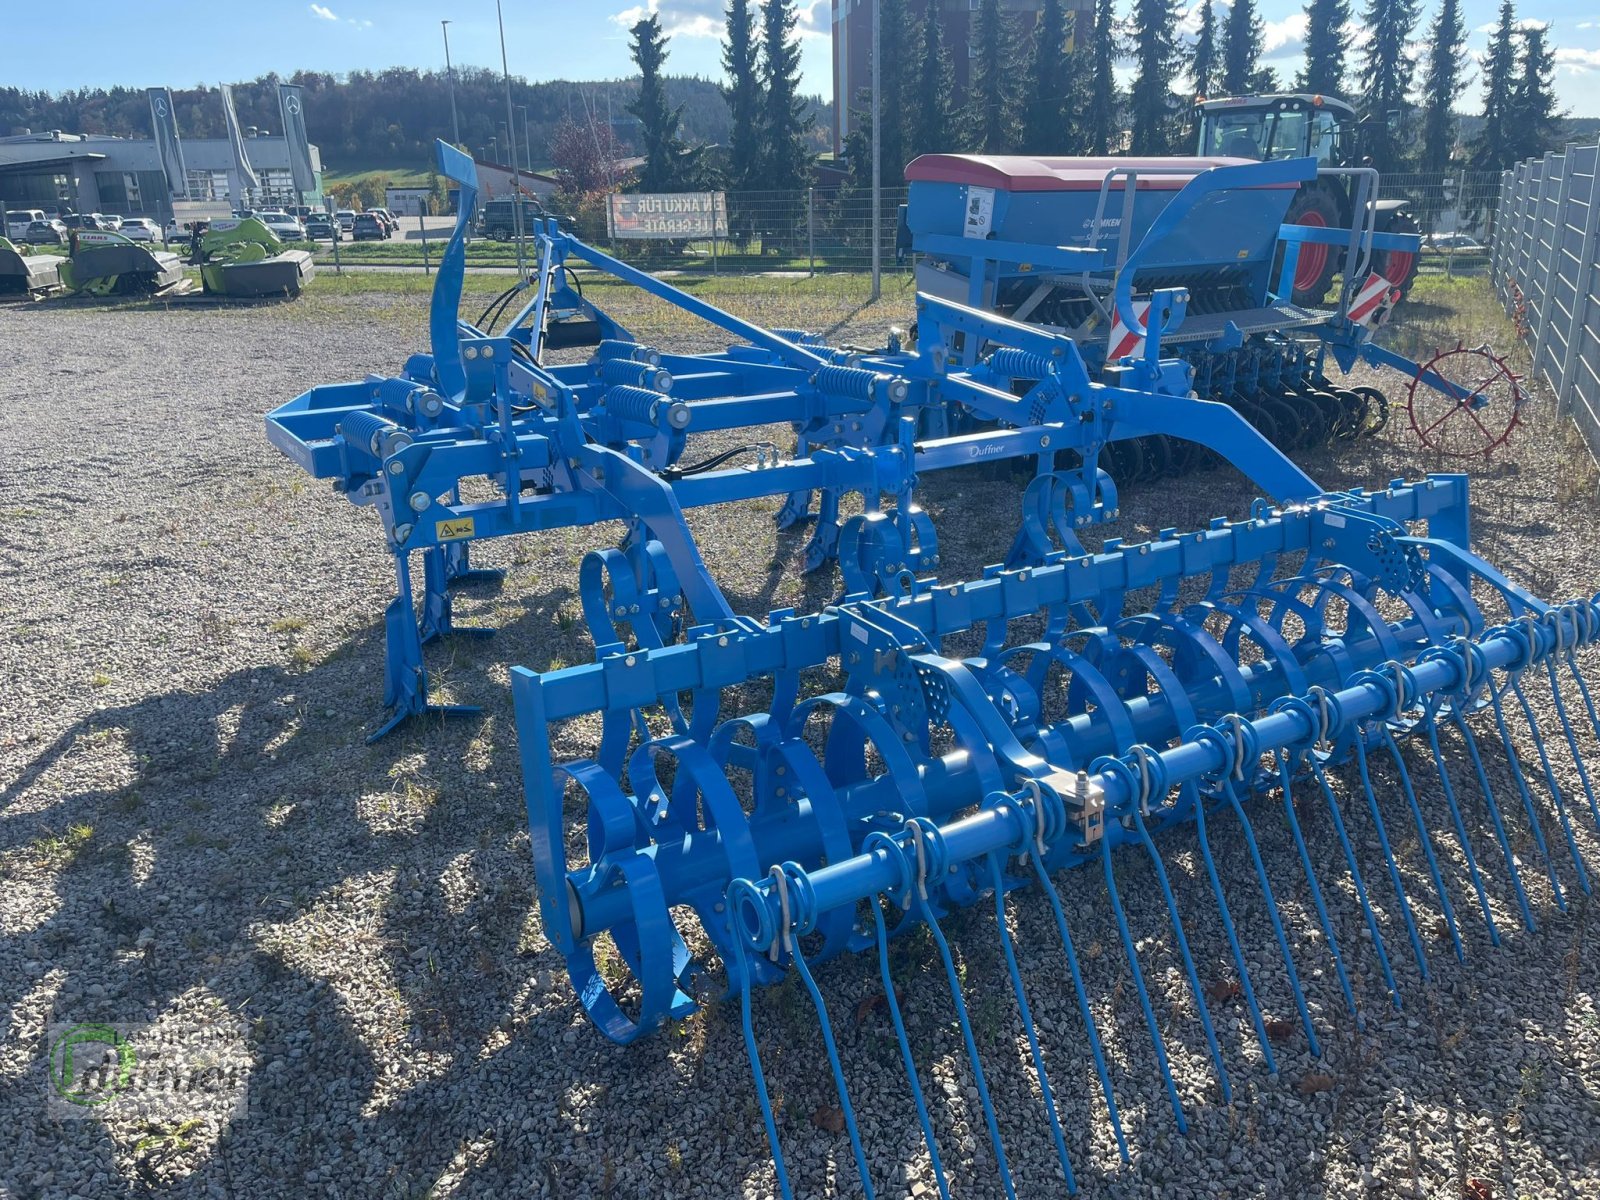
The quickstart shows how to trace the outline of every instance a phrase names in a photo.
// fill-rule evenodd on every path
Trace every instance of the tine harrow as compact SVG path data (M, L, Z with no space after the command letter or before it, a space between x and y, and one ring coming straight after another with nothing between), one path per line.
M1130 1157L1127 1044L1106 1035L1079 908L1062 899L1062 871L1097 871L1159 1090L1181 1131L1191 1116L1155 971L1182 981L1223 1105L1237 1083L1229 1000L1241 1002L1240 1035L1277 1072L1288 1006L1312 1056L1322 1054L1329 1000L1363 1022L1374 965L1394 1009L1449 956L1466 960L1478 921L1494 946L1511 911L1531 931L1540 909L1527 846L1558 910L1592 888L1577 826L1600 816L1587 759L1600 743L1600 719L1580 656L1600 639L1600 597L1546 604L1469 550L1467 478L1441 474L1372 491L1323 492L1229 406L1193 396L1193 365L1153 355L1124 363L1111 384L1092 380L1071 338L919 295L917 349L837 350L807 334L751 326L546 226L535 293L500 336L460 321L461 233L445 254L434 301L432 354L413 356L401 376L316 389L268 416L275 445L380 515L400 586L387 616L389 725L431 711L421 642L451 634L450 586L471 575L471 541L623 518L624 544L587 554L578 581L595 661L549 672L513 668L512 689L543 929L565 961L578 1001L605 1037L627 1044L695 1011L716 961L735 1006L781 1195L817 1194L784 1154L799 1135L779 1102L757 991L790 979L814 1018L851 1161L837 1182L870 1197L896 1187L868 1148L874 1124L852 1090L860 1047L820 964L855 953L873 955L924 1176L946 1198L985 1155L1009 1198L1040 1169L1019 1159L1006 1079L1024 1070L1060 1183L1074 1191L1084 1137L1042 1009L1025 916L1049 930L1053 987L1065 984L1118 1155ZM810 564L839 565L844 594L821 612L735 613L688 532L685 509L761 496L784 497L779 522L812 521ZM1270 493L1243 519L1088 549L1079 534L1116 516L1116 484L1098 465L1109 445L1157 435L1217 455ZM1035 463L1010 553L976 580L941 582L935 526L913 500L921 474L996 459ZM682 355L648 346L576 290L570 263L582 259L744 339L723 354ZM1011 1060L981 1037L964 943L949 927L961 909L993 913L1003 1000L1016 1020ZM898 991L896 955L925 958L935 1003L951 1012L934 1049L970 1081L967 1132L953 1145L946 1062L932 1070L926 1029ZM792 457L755 431L748 445L692 462L686 448L699 433L765 429L784 420L797 430ZM591 757L557 762L551 730L586 714L599 718ZM470 162L441 146L441 167L463 187L463 228L474 200ZM964 367L938 353L959 340L985 349ZM1213 910L1224 954L1195 953ZM1308 936L1298 936L1286 896L1308 897ZM412 553L425 557L420 615L409 586ZM551 366L548 351L577 346L588 359ZM608 938L627 976L596 953Z

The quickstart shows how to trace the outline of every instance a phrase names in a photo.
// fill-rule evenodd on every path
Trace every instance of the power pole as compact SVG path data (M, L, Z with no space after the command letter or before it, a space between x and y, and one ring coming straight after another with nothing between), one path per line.
M461 140L453 81L453 69L451 65L448 38L448 25L450 21L441 19L447 68L447 79L451 108L454 144L460 146Z
M881 296L881 160L880 45L881 41L879 0L871 0L872 6L871 86L872 158L871 272L871 299L876 302Z
M496 0L502 58L502 65L507 111L507 138L514 183L513 190L513 211L514 229L517 245L518 279L525 284L528 278L524 241L522 193L514 133L514 111L504 33L501 0Z

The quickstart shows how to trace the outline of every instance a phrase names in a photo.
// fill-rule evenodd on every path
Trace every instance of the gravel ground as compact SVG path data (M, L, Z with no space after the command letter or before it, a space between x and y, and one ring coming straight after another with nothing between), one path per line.
M670 1197L768 1196L775 1190L735 1014L718 1005L632 1049L609 1045L588 1025L538 924L506 682L508 665L582 662L589 652L574 593L578 560L614 531L573 531L477 550L479 563L510 568L503 587L473 589L457 618L500 626L497 638L430 649L436 688L486 713L363 744L378 715L389 569L373 518L307 481L264 443L260 413L311 385L394 369L422 340L422 299L349 296L260 309L175 312L49 305L0 309L6 373L0 527L6 586L0 601L0 937L0 1196L200 1195ZM1190 1125L1180 1136L1161 1089L1099 876L1076 871L1058 881L1109 1054L1133 1163L1119 1166L1047 906L1029 892L1008 907L1080 1185L1087 1195L1573 1197L1600 1195L1600 960L1570 860L1558 861L1569 911L1560 915L1521 816L1508 816L1538 925L1523 929L1458 752L1450 750L1503 945L1492 949L1469 892L1430 760L1407 751L1462 925L1466 963L1451 957L1415 836L1396 836L1432 968L1426 983L1412 960L1352 781L1337 776L1406 1006L1389 1005L1325 816L1303 816L1364 1018L1346 1012L1275 797L1257 801L1255 822L1323 1045L1317 1060L1297 1023L1248 858L1227 821L1212 831L1219 867L1276 1040L1279 1074L1269 1077L1230 982L1225 939L1187 831L1161 844L1218 1025L1234 1100L1222 1103L1149 866L1124 853L1116 866ZM1549 599L1594 591L1597 519L1593 465L1539 406L1512 450L1476 474L1476 532L1482 554ZM48 1029L84 1020L209 1029L221 1061L242 1063L247 1086L232 1114L129 1116L114 1104L69 1121L46 1108ZM821 967L881 1195L934 1195L872 961L868 957ZM947 920L1021 1196L1063 1192L988 908ZM788 984L757 998L756 1017L799 1195L859 1192L808 999ZM948 994L918 939L896 945L908 1013L947 1159L966 1197L999 1194L970 1075L954 1045ZM744 611L827 602L831 583L798 577L802 536L774 533L767 501L694 518L709 564ZM973 512L1017 510L1016 485L995 477L933 480L926 501L941 529L944 578L972 578L1002 541ZM1217 472L1130 491L1117 533L1130 539L1245 511L1252 490ZM740 298L741 313L774 326L838 321L840 338L863 340L908 315L903 292L874 307L775 285L770 299ZM1306 463L1327 486L1377 485L1424 468L1401 416L1382 437ZM1412 326L1482 337L1497 321L1481 304L1461 312L1417 305ZM1600 850L1569 754L1552 752L1587 862ZM677 337L659 307L637 301L628 312L646 337ZM555 730L558 757L590 753L592 726ZM1411 827L1391 782L1379 791L1392 832ZM1535 697L1553 746L1550 704Z

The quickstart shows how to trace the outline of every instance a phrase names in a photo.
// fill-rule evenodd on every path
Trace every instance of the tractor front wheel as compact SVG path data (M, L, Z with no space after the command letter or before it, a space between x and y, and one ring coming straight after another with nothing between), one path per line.
M1403 301L1409 293L1418 272L1419 257L1415 252L1390 251L1374 251L1372 269L1386 278L1399 289L1400 295L1399 299ZM1414 218L1403 209L1379 215L1377 231L1381 233L1418 234L1420 230Z

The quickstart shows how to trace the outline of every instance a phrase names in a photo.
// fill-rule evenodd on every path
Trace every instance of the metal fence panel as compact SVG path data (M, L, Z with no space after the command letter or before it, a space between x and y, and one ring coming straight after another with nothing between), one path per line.
M1496 293L1529 344L1534 371L1553 389L1560 413L1572 416L1593 454L1600 460L1600 278L1595 259L1600 253L1600 146L1569 144L1564 151L1525 161L1501 176L1497 220L1490 257Z

